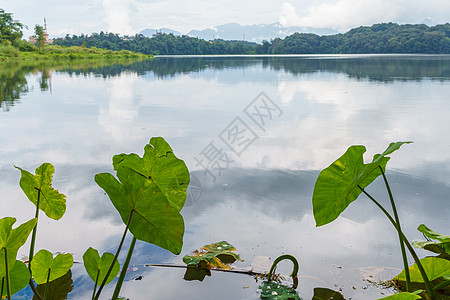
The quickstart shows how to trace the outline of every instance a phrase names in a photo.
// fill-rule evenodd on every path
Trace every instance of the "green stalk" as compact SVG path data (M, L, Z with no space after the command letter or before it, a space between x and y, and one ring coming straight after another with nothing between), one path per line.
M411 245L401 230L399 233L404 243L408 249L418 267L422 277L426 286L427 291L432 299L432 300L436 300L436 296L434 291L423 267L415 251L412 247ZM384 208L384 207L369 194L360 186L358 184L358 186L364 194L378 206L387 217L394 226L397 231L397 226L395 221L392 217Z
M29 268L31 274L31 262L33 258L34 254L34 250L36 237L37 229L37 223L36 221L36 225L33 229L31 242L30 246L29 259ZM35 217L38 221L39 212L40 198L41 191L40 189L36 189L38 190L38 195L36 205Z
M381 171L388 193L394 215L394 216L397 226L396 228L398 233L400 244L405 273L406 281L406 291L409 292L411 291L410 276L409 268L405 249L404 242L402 238L401 230L401 226L396 207L391 190L384 172L381 166L378 167Z
M0 292L0 296L1 298L3 294L4 284L4 279L5 279L3 276L2 281Z
M98 270L96 278L94 285L94 288L92 296L92 300L93 300L95 296L96 290L98 284L98 280L100 272L100 270Z
M29 284L34 294L39 300L43 300L42 296L39 293L34 285L33 278L32 280L31 262L33 258L34 254L34 250L37 231L37 224L38 226L37 222L36 225L33 229L32 233L32 237L30 247L29 257L28 261L28 265L31 277L30 278ZM37 188L38 194L36 205L35 217L38 221L39 212L40 198L41 190Z
M277 264L281 261L284 260L291 260L294 265L293 270L290 276L293 278L293 289L296 289L298 285L298 280L297 276L299 268L299 265L297 260L294 256L290 255L286 254L288 255L282 255L277 258L273 263L269 271L268 277L268 281L272 281L272 276Z
M7 249L5 248L3 248L5 253L5 266L6 276L5 274L6 280L7 296L9 300L11 300L10 280L9 275L8 264Z
M132 255L137 239L133 236L127 255L126 259L123 266L117 283L112 297L112 300L117 300L118 297L128 268Z
M48 299L47 298L48 288L50 276L51 270L50 268L48 273L47 280L45 287L44 294L44 300Z
M120 243L110 267L107 272L104 279L103 280L96 295L95 294L94 300L98 300L101 292L106 283L107 279L112 271L114 264L118 257L123 244L129 227L134 210L132 210L129 217L121 240Z

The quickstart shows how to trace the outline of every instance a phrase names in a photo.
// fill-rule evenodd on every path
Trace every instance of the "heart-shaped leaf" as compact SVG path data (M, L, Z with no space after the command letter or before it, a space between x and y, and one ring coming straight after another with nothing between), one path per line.
M444 277L450 277L450 261L441 258L435 257L427 257L420 260L421 263L430 281ZM411 282L423 282L423 279L419 270L416 263L409 268L410 272L410 278ZM406 281L404 269L400 274L393 279L399 281Z
M124 223L127 224L131 214L132 216L129 226L129 230L137 239L154 244L170 251L175 254L180 254L183 242L184 222L182 217L178 210L170 205L166 197L161 191L155 183L149 182L144 178L132 170L123 168L121 171L121 183L112 175L108 173L103 173L95 175L95 180L99 186L105 190L113 204L120 214Z
M46 288L47 290L47 296L46 300L56 300L67 299L68 295L73 289L73 285L72 274L70 270L63 276L58 278L59 279L54 280L48 284L39 284L36 288L40 295L44 295ZM38 298L34 295L32 300L38 300Z
M8 270L11 271L15 264L16 260L17 253L20 247L24 245L29 235L35 226L37 221L35 218L30 220L14 229L11 228L16 221L16 219L11 217L7 217L0 219L0 278L5 277L6 273L5 268L5 248L7 252L8 264Z
M37 284L44 284L50 282L63 276L68 272L73 265L73 258L72 254L58 254L54 259L52 253L43 249L36 253L36 254L31 262L31 269L33 277Z
M321 172L315 184L312 201L313 205L313 212L316 223L316 226L321 226L329 223L336 219L347 207L351 202L355 201L362 192L359 187L364 188L371 184L381 173L379 166L384 172L387 163L390 158L385 156L399 149L401 145L411 142L397 142L390 144L388 148L381 154L376 154L371 163L364 164L363 155L366 151L366 147L359 145L349 147L345 153L328 167Z
M239 254L235 252L236 250L234 246L225 241L223 241L203 246L203 247L198 250L194 250L190 255L185 255L182 260L189 266L198 266L203 267L209 269L213 268L224 269L228 270L231 269L230 264L236 262L234 261L239 260Z
M53 164L48 163L44 163L35 170L36 176L27 171L16 166L21 172L21 178L19 184L23 191L31 202L37 206L38 195L39 193L39 209L43 211L49 218L59 220L64 215L66 208L66 196L60 193L52 187L52 181L54 170Z
M11 295L13 295L21 290L26 287L29 283L30 277L30 273L27 267L22 261L16 260L14 266L11 270L9 276L10 274L10 281ZM0 299L1 297L2 296L7 296L7 292L6 288L3 288L3 295L0 295ZM4 277L0 277L0 281L1 283Z
M166 141L161 137L153 137L150 141L144 148L144 154L142 158L135 154L121 154L113 156L113 164L114 168L117 172L117 176L121 182L123 182L121 169L130 170L138 174L148 182L156 185L159 189L167 198L171 206L175 207L179 212L183 208L186 198L186 190L190 181L190 177L189 172L184 161L177 158L174 154L172 149Z
M110 253L106 252L100 258L98 251L90 247L83 255L83 260L85 268L88 274L93 281L99 286L105 278L106 274L114 259L114 255ZM106 281L105 285L109 283L116 277L120 270L120 265L116 258L112 271Z

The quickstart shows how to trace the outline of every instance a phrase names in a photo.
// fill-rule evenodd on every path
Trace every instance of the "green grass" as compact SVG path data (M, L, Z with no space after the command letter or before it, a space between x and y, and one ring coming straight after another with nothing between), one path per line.
M27 47L27 51L22 51L18 48L7 45L0 45L0 61L17 60L74 60L97 59L112 59L125 58L130 59L147 58L152 56L125 50L117 51L95 48L89 48L76 46L70 47L62 47L58 45L48 45L40 49L35 46Z

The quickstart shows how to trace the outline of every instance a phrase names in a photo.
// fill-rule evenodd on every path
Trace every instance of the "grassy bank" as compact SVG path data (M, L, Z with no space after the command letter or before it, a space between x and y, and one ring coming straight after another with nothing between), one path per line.
M133 52L127 50L115 51L96 48L89 48L77 46L67 47L55 45L48 45L40 49L34 46L23 49L18 48L8 45L0 45L0 61L23 60L76 60L97 59L101 59L142 58L147 58L152 56Z

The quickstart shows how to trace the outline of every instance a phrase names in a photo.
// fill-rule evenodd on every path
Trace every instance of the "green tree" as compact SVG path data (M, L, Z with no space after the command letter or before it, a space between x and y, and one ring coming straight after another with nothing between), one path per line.
M39 48L42 49L45 43L44 27L43 29L43 27L39 25L35 25L35 37L36 37Z
M23 34L22 29L27 27L18 21L13 19L11 13L6 12L0 8L0 44L6 43L7 44L16 45L21 39Z

